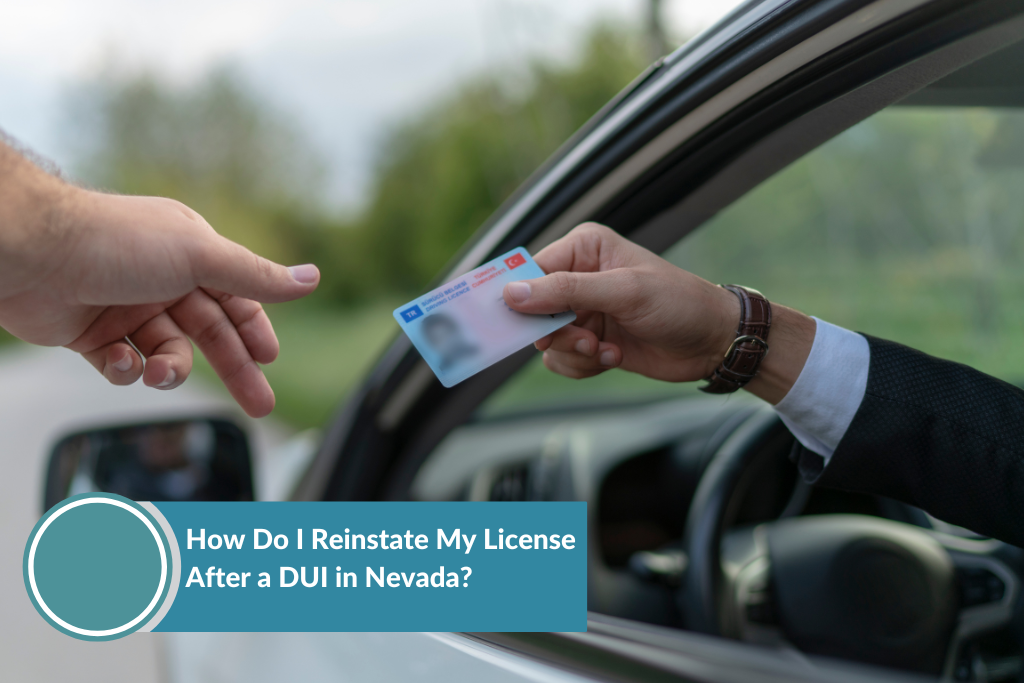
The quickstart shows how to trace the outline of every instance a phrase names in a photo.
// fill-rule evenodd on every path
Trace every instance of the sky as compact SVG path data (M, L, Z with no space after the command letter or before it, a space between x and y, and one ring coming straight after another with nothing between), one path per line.
M0 129L70 172L73 158L59 128L67 115L62 94L111 65L128 71L147 69L184 85L225 64L235 68L269 102L293 119L327 161L329 173L325 201L338 207L358 207L366 193L378 142L389 126L406 119L465 77L495 64L513 65L536 53L570 59L583 28L599 19L641 22L647 0L275 0L31 0L0 0ZM739 0L663 0L665 24L671 36L691 35L708 26L737 4Z

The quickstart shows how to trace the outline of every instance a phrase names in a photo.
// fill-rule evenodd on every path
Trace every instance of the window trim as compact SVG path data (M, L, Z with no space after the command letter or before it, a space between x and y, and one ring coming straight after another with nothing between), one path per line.
M839 683L876 683L881 680L906 680L903 673L862 664L804 655L798 651L766 648L706 635L639 623L590 612L586 633L460 633L463 637L573 674L616 683L653 683L663 681L722 681L750 683L772 683L782 680L805 683L827 680Z
M693 198L733 173L747 183L744 192L764 179L739 172L736 163L746 152L766 153L768 137L804 115L821 108L824 119L840 115L840 110L821 107L836 98L852 108L866 92L863 87L883 75L903 69L925 52L936 52L935 46L955 42L966 32L980 30L963 18L965 14L984 26L999 25L1022 9L1008 0L988 0L968 6L942 0L921 7L831 52L764 90L748 103L725 115L662 160L701 178L696 186L683 184L676 196L684 196L669 209L693 208ZM467 419L474 408L532 357L532 348L520 352L452 389L443 390L404 337L399 337L333 423L320 450L297 489L296 499L355 499L400 498L422 460L450 430ZM640 222L629 236L658 251L669 245L657 243L674 234L673 243L688 232L665 211ZM679 97L691 99L654 112L667 116L681 106L695 107L693 99L710 90L718 93L736 80L722 64L716 73L705 74L704 86L687 85ZM610 198L606 218L620 218L631 200L635 203L667 172L660 166L639 177L623 198ZM517 240L529 241L548 225L534 216L502 237L498 250ZM729 152L726 163L711 153L741 137L741 149ZM757 129L757 112L774 106L769 130ZM753 45L751 54L733 55L733 59L746 63L769 48ZM689 229L710 218L710 213L698 214ZM871 61L880 54L890 60L901 55L904 61ZM764 37L778 52L779 37ZM838 3L846 10L858 9L859 3ZM833 12L845 16L834 5L827 3ZM835 92L845 88L850 98ZM842 80L833 77L842 70ZM742 129L744 136L732 135Z

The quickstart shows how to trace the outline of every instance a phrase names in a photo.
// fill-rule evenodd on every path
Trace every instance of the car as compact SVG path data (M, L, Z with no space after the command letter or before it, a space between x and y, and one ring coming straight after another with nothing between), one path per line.
M534 348L522 350L453 388L444 388L398 329L373 369L326 427L288 487L292 500L571 500L588 502L588 630L584 633L335 634L169 634L166 655L175 680L715 681L898 680L918 675L947 680L1018 680L1024 673L1024 614L1020 598L1024 550L943 522L910 505L865 494L815 488L801 481L789 456L794 440L770 407L744 396L715 397L615 371L579 383L545 373ZM1024 209L1024 4L1010 0L751 0L644 72L545 163L474 235L437 278L438 285L520 245L535 253L579 224L594 220L708 278L752 284L775 300L972 364L1011 381L1024 375L1018 304ZM91 485L128 494L138 485L149 495L245 498L253 491L242 431L219 416L199 416L186 427L143 425L69 435L53 452L46 505L76 491L67 463L91 441L133 442L153 428L180 440L233 442L224 486L190 487L138 471L118 485L110 476Z

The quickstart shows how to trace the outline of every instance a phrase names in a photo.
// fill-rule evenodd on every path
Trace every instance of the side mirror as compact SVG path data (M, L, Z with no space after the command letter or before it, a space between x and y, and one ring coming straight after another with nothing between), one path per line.
M253 484L250 451L245 433L230 421L219 419L192 419L124 426L86 431L65 436L55 446L50 456L44 493L44 511L71 495L96 491L114 493L138 501L253 501Z

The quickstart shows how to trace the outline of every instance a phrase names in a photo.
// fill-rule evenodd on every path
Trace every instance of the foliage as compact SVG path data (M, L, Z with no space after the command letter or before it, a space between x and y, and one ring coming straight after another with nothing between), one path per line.
M1024 198L1020 191L1024 170L1024 111L991 109L895 107L885 111L852 128L785 170L718 216L674 252L677 262L717 281L759 282L779 300L834 322L967 363L1008 379L1024 379L1024 356L1015 341L1024 330L1024 313L1015 296L1024 286L1020 264L1024 256Z
M278 414L298 425L318 425L396 331L389 309L418 292L514 189L588 119L641 71L645 62L640 37L626 29L604 25L588 33L574 62L534 60L521 69L499 69L477 75L393 127L384 138L367 205L355 219L328 214L318 203L323 163L291 121L256 94L237 73L222 69L191 85L175 85L156 75L107 72L67 94L67 137L78 155L74 173L93 186L122 193L170 196L198 210L220 233L280 263L314 262L321 267L322 285L308 301L268 310L282 341L281 357L265 370L278 395ZM198 372L213 373L198 359Z
M376 190L362 225L371 257L368 262L381 267L378 278L406 293L422 288L512 191L586 121L643 69L642 52L631 34L601 26L590 35L576 63L565 65L535 61L519 79L510 74L481 76L462 87L428 111L396 129L384 147L378 168Z
M418 292L514 189L564 141L640 71L644 63L642 45L630 31L602 25L590 33L574 63L534 61L521 70L480 74L392 129L382 146L371 195L361 215L349 221L313 209L321 165L301 136L229 71L218 72L192 88L173 88L153 76L99 80L72 97L73 131L83 141L80 166L94 184L119 191L175 196L195 207L222 233L278 261L319 263L324 276L315 312L293 306L270 311L282 337L282 358L267 371L278 392L280 413L297 424L317 424L395 330L387 313L392 304ZM1024 280L1019 264L1024 260L1024 115L1013 110L895 107L869 118L775 175L668 252L668 259L715 282L736 281L757 286L773 298L842 325L896 340L1012 380L1024 378L1024 310L1017 302ZM492 411L575 397L603 399L676 390L615 371L587 384L556 377L535 363L490 402ZM322 306L346 307L330 313Z
M289 235L294 224L309 222L322 175L322 165L307 143L284 116L254 95L242 80L233 72L219 69L191 87L175 87L149 72L127 77L108 72L68 94L68 117L67 134L77 153L76 173L94 186L123 193L175 197L196 209L222 234L276 260L294 264L302 255Z
M643 69L643 51L638 37L628 30L601 25L588 34L576 60L570 64L536 59L519 71L507 69L478 75L395 127L385 136L365 212L353 221L330 215L316 207L323 165L307 142L282 114L257 97L237 74L221 69L191 87L175 87L149 73L127 77L109 72L73 92L68 99L69 135L78 151L77 173L93 185L124 193L171 196L185 202L204 215L219 232L274 260L289 263L311 260L321 266L324 278L315 300L328 304L352 305L390 295L411 296L421 289L513 190L564 141Z

